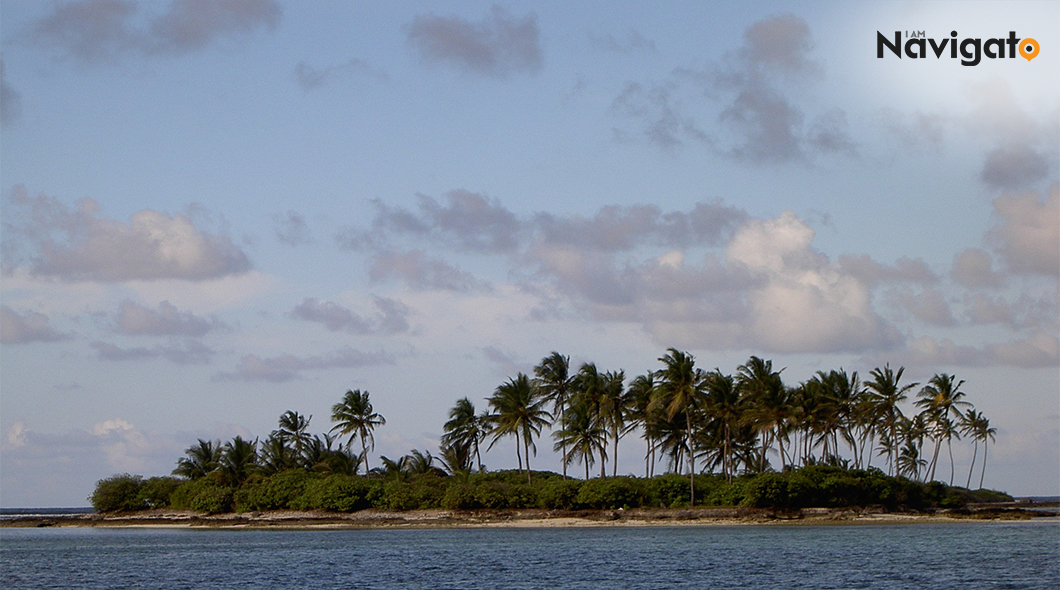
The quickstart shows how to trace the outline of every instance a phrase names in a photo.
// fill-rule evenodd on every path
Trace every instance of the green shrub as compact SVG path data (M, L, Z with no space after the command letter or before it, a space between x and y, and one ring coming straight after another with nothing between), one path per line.
M409 510L435 508L440 507L440 502L444 496L445 490L441 488L440 479L432 479L425 481L408 482L400 481L389 481L384 483L381 488L381 492L374 494L373 505L384 510L404 511ZM373 496L374 489L368 493Z
M775 473L762 473L747 480L743 486L743 498L740 505L762 508L786 508L788 504L788 484L783 474Z
M475 501L478 507L489 509L500 509L509 507L508 497L509 485L500 481L486 481L477 485L475 489Z
M643 502L643 495L641 487L635 478L627 477L613 477L615 478L591 479L582 484L574 501L575 507L582 508L609 509L640 507Z
M147 505L140 494L143 483L141 476L126 473L112 476L97 482L95 490L89 498L94 509L98 512L132 511L144 509Z
M741 479L734 479L731 483L723 481L719 482L712 486L706 493L702 494L697 493L697 504L702 504L714 506L735 506L740 505L744 497L744 486L745 480Z
M334 474L322 479L312 479L307 482L304 493L292 503L292 508L300 510L311 510L318 509L339 512L351 512L365 509L371 506L368 496L372 485L370 481L362 477L352 476L341 474Z
M152 477L144 481L140 489L140 497L144 505L148 508L164 508L170 506L170 498L173 492L182 484L182 480L174 477L166 476L160 477Z
M561 479L551 479L537 486L538 496L538 502L541 507L549 509L570 509L574 507L575 501L583 482L581 480L569 479L565 480Z
M670 507L687 506L690 496L690 482L687 476L676 474L664 474L652 478L647 482L646 491L646 504L651 506L664 507Z
M292 509L296 505L306 505L302 498L308 484L312 481L323 479L321 475L313 473L300 469L291 469L273 475L254 485L244 486L237 495L237 508L241 510L277 510Z
M473 509L482 508L478 504L476 497L476 486L469 483L462 483L449 486L440 502L441 507L452 510L459 509Z
M182 509L211 514L231 512L234 504L234 489L223 485L210 477L205 477L184 482L170 495L171 507L178 509Z

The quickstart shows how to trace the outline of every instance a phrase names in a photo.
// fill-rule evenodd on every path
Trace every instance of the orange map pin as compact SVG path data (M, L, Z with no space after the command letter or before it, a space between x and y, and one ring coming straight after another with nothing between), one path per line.
M1039 52L1039 44L1034 38L1025 38L1020 41L1019 51L1020 55L1029 61L1036 57Z

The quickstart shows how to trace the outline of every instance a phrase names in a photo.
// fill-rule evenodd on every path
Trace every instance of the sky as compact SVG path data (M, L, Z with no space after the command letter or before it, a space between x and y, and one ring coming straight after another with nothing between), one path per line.
M164 476L195 439L265 438L287 409L311 416L310 433L329 431L331 408L350 389L366 390L387 424L377 430L374 457L436 450L448 408L467 395L481 410L496 387L554 351L632 377L657 368L670 346L694 354L697 366L731 373L752 355L771 359L791 386L822 370L904 366L906 381L924 383L937 373L956 374L968 399L996 428L983 485L1018 495L1060 495L1060 3L802 2L295 3L270 0L104 0L0 3L2 82L0 133L0 507L83 506L97 480L121 472ZM619 446L619 472L642 474L644 442L633 432ZM930 40L923 58L878 51L878 38L897 34L915 56L920 35ZM514 445L503 439L483 458L489 469L515 468ZM991 40L1010 35L1040 44L1030 61ZM547 432L539 441L534 469L561 469ZM957 474L968 472L973 446L964 440L953 448ZM930 49L947 39L970 57Z

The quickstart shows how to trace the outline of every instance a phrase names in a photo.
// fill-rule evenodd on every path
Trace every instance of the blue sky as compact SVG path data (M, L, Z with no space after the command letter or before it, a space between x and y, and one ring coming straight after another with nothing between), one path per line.
M823 369L870 370L890 362L921 383L939 371L958 375L970 400L998 430L984 484L1018 494L1060 494L1060 343L1058 339L1060 79L1060 9L1055 2L953 3L545 3L286 3L267 0L98 1L0 4L3 70L0 201L3 221L0 506L83 505L95 481L117 472L166 474L195 439L266 436L286 409L313 415L310 431L328 431L330 408L348 388L367 389L388 424L377 433L376 455L399 456L414 448L434 451L448 407L465 395L481 406L497 385L555 350L631 376L654 369L668 346L694 353L699 366L732 372L752 354L772 359L792 385ZM934 40L949 38L1034 37L1041 56L989 59L964 67L958 59L876 57L876 32L921 31ZM639 473L644 444L631 434L620 447L620 471ZM514 451L502 440L484 460L492 468L514 467ZM544 439L534 468L560 469ZM971 445L954 448L958 470L969 467Z

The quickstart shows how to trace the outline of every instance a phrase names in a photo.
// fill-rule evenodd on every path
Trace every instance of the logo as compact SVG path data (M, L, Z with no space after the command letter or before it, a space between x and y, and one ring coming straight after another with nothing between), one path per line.
M1015 31L1010 31L1007 38L989 38L984 41L980 38L966 38L958 41L958 31L953 31L939 42L933 38L926 38L925 31L904 31L905 41L903 45L903 31L894 31L893 40L877 30L877 59L884 59L886 49L899 58L906 57L912 59L926 59L932 54L939 60L947 53L950 59L958 59L959 52L961 66L977 66L983 58L992 59L1015 58L1018 54L1029 62L1040 53L1039 43L1034 39L1017 37Z

